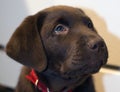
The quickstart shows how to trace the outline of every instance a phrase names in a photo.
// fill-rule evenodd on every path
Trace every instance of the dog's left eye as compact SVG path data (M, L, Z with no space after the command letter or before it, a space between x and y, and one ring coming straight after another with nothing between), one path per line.
M55 34L60 35L58 34L63 34L64 35L68 33L69 29L68 27L62 24L58 24L54 29Z
M89 20L87 24L88 28L93 28L93 23Z
M89 18L83 17L83 21L85 25L89 28L93 28L93 24L91 20Z

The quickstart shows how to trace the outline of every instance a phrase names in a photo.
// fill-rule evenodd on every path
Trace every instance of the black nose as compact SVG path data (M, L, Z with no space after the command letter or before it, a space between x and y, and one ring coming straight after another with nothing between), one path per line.
M101 48L104 48L105 46L105 44L103 40L101 39L94 39L90 40L87 44L88 48L91 50L97 51L98 50Z

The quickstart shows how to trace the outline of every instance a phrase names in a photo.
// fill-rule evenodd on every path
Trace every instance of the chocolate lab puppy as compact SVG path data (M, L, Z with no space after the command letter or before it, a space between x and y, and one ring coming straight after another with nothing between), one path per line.
M30 16L28 16L16 30L12 36L6 47L6 51L8 55L9 56L18 62L24 65L25 65L21 72L19 81L15 92L95 92L93 81L91 75L92 74L98 72L102 65L103 66L107 61L108 55L107 48L104 41L97 32L90 18L80 9L67 6L55 6L43 10L34 15Z

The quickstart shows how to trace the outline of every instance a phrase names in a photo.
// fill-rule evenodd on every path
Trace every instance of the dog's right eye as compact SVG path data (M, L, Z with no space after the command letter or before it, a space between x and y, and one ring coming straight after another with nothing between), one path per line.
M67 34L69 30L69 28L68 27L62 24L57 24L59 25L55 26L54 31L56 35L61 35L59 34L63 35Z

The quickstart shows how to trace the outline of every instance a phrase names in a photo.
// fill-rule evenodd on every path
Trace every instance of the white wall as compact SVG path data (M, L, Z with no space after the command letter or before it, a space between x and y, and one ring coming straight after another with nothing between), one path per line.
M90 9L96 12L100 17L104 19L107 25L107 31L119 39L120 42L120 28L119 24L120 20L120 11L119 13L120 5L120 1L116 0L1 0L0 5L0 43L6 45L10 37L16 28L21 22L24 18L30 14L33 14L39 11L40 10L53 5L69 5L77 7L82 7ZM17 63L13 60L6 56L4 52L0 52L0 84L4 84L12 87L16 87L15 86L17 82L17 79L20 71L21 65ZM110 75L106 74L103 78L103 82L105 87L105 92L120 92L119 83L120 85L120 80L119 75ZM116 45L120 45L120 44L114 44ZM120 60L120 59L116 59L119 60Z
M0 0L0 44L7 45L5 44L9 41L8 40L16 28L20 23L23 19L24 17L28 15L28 10L25 3L25 0ZM16 84L18 76L20 71L21 65L15 62L11 59L8 57L7 57L5 53L0 51L0 84L8 85L9 86L14 87Z
M27 6L29 10L29 13L33 14L34 13L41 9L45 9L43 8L48 7L54 5L68 5L78 7L83 7L91 9L97 12L100 16L104 18L107 24L109 31L116 35L118 37L120 37L120 31L118 31L120 28L119 24L120 16L120 11L119 13L120 5L120 1L118 0L43 0L45 1L41 0L35 0L37 1L30 0L26 0Z

